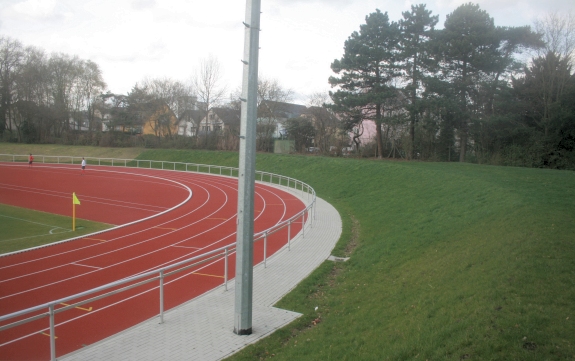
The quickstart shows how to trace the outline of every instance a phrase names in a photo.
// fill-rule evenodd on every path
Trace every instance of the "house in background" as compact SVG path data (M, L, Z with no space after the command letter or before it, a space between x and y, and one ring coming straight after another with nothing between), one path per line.
M198 132L198 128L201 121L205 112L197 109L193 109L189 110L186 110L180 117L178 124L178 135L190 137L196 136Z
M164 103L158 103L152 108L152 114L145 120L142 131L144 135L151 134L160 137L171 137L178 133L178 119L172 110Z
M226 130L232 132L239 132L240 122L240 110L229 108L212 108L204 118L203 117L199 124L199 133L207 133L217 131L222 131Z
M283 125L286 120L299 117L307 112L307 107L302 105L290 103L266 100L263 100L258 107L258 124L270 126L274 129L272 136L273 138L278 139L285 135L284 125Z

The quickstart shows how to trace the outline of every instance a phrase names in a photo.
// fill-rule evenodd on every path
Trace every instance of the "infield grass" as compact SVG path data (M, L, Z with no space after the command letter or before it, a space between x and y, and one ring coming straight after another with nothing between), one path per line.
M103 230L113 226L81 219L76 218L76 231L72 232L72 222L71 217L68 217L11 206L0 204L0 254L43 245Z

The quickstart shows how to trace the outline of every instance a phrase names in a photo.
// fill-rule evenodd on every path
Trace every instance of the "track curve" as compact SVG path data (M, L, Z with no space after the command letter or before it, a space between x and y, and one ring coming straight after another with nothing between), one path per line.
M17 165L0 163L0 202L65 215L70 213L70 194L75 191L82 203L78 208L78 217L123 226L95 235L11 255L0 257L0 314L6 314L100 286L127 277L166 266L220 247L235 242L237 203L237 179L206 174L146 169L93 166L83 175L76 167L57 165L43 165L28 169L27 165ZM157 284L149 284L97 301L89 305L56 315L57 356L66 354L157 315L159 306ZM165 310L174 307L223 283L223 261L213 261L165 279ZM46 318L26 324L0 333L0 352L2 359L15 360L49 359L49 341ZM262 231L291 217L304 209L304 203L291 194L271 186L256 184L254 231ZM282 247L287 241L287 230L276 232L268 241L268 256ZM259 263L263 258L263 246L254 246L254 262ZM233 278L235 270L235 258L231 258L228 277ZM294 223L291 235L297 235L303 223Z

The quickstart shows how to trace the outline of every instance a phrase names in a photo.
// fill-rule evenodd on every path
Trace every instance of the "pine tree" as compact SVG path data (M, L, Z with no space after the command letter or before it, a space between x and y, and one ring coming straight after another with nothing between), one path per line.
M382 126L386 101L397 96L397 92L391 82L400 75L396 58L398 54L399 32L399 23L390 22L387 14L377 10L366 17L366 23L360 26L360 31L353 32L344 45L344 56L339 60L335 60L331 65L331 69L340 76L333 76L329 78L330 85L340 88L334 92L329 92L334 104L332 108L336 111L343 111L348 112L361 111L362 117L358 121L369 119L375 121L378 150L378 158L383 156Z

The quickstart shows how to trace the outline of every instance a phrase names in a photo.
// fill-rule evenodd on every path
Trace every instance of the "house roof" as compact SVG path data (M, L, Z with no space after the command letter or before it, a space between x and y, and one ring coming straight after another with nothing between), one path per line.
M181 114L180 119L181 120L187 121L191 121L195 123L199 123L204 116L204 111L200 110L186 110Z
M234 125L239 125L240 123L240 111L235 109L227 108L212 108L212 112L216 114L217 116L224 124L229 126Z
M294 118L298 117L306 112L307 109L306 106L290 103L273 101L269 100L265 100L260 103L259 112L261 116L272 116L276 118L286 118L284 119Z
M305 110L305 115L309 115L313 117L320 117L324 119L338 120L337 119L337 117L327 109L323 107L313 106L311 106Z

